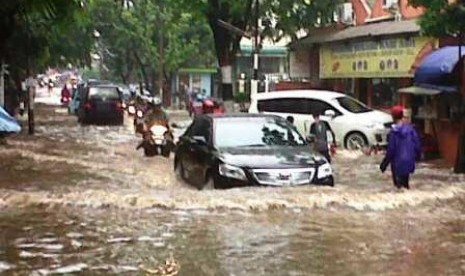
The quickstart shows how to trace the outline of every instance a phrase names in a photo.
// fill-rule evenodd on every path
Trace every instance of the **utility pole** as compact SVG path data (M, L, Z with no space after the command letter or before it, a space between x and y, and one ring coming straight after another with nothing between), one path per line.
M259 67L259 50L260 52L259 45L259 26L260 28L259 19L259 0L256 0L255 3L254 11L256 20L255 21L255 39L254 43L253 64L253 77L251 81L251 97L259 92L258 91L258 79L259 71L258 73Z
M26 85L27 97L28 121L28 135L34 135L35 130L34 117L34 102L35 82L32 76L31 61L30 59L31 33L29 22L27 19L27 39L26 44L27 66L27 76Z
M462 29L458 36L459 41L458 46L459 57L458 62L459 69L458 71L459 75L458 80L458 92L462 94L462 106L459 112L465 117L465 112L464 108L465 104L465 88L462 86L465 82L465 63L462 57L462 47L464 34ZM465 173L465 118L462 118L461 121L458 143L456 160L454 168L454 173Z
M158 80L159 96L161 99L163 103L164 101L163 88L163 84L164 74L163 70L164 56L163 58L164 52L164 41L163 24L162 13L160 13L159 16L159 25L158 23L159 29L159 57Z
M0 107L5 107L5 99L4 94L5 96L5 91L4 78L5 74L8 74L7 67L7 66L2 60L1 64L0 73Z

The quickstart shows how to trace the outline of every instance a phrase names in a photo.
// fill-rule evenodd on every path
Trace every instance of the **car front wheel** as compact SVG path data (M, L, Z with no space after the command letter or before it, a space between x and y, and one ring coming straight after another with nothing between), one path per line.
M362 150L362 149L367 147L368 145L367 139L366 138L363 134L358 132L355 132L350 134L346 137L345 148L349 150Z

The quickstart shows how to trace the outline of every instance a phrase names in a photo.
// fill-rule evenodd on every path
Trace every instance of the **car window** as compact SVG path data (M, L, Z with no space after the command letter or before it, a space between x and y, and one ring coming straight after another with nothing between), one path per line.
M291 146L306 145L305 141L302 137L287 121L280 118L264 117L252 117L250 118L223 118L215 120L214 133L214 138L215 146L220 148L233 147L238 147L261 146L265 147L270 146Z
M287 113L302 114L309 114L309 110L308 103L306 99L296 98L278 98L280 99L258 100L258 111L261 112Z
M89 99L119 99L120 95L117 89L118 88L110 87L91 87L89 90Z
M362 103L350 97L344 96L342 97L336 98L336 100L341 106L342 107L350 112L355 113L363 113L368 112L373 110L371 109Z
M331 105L330 104L320 100L308 99L309 113L307 114L313 114L315 113L324 114L325 111L329 110L333 110L337 116L341 115L341 112L339 111Z

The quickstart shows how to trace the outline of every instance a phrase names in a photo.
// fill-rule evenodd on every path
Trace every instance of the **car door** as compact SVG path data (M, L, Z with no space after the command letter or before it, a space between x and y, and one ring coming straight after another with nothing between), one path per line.
M188 181L200 187L205 180L206 172L209 158L211 154L211 128L211 121L204 117L197 117L192 126L191 132L185 138L185 150L183 160L184 169L186 170Z

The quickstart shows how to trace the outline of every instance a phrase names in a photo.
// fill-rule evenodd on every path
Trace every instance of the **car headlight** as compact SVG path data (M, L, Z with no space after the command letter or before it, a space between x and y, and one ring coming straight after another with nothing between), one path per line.
M137 116L138 118L142 118L144 114L142 114L144 113L140 110L137 111Z
M241 168L226 164L220 164L219 167L219 173L220 175L225 177L230 178L241 180L247 180L247 178L244 171Z
M332 175L332 169L330 164L328 163L326 163L322 165L318 168L318 171L317 178L320 179L326 178Z
M131 115L132 114L136 113L136 108L135 107L131 105L131 106L128 107L128 111Z

